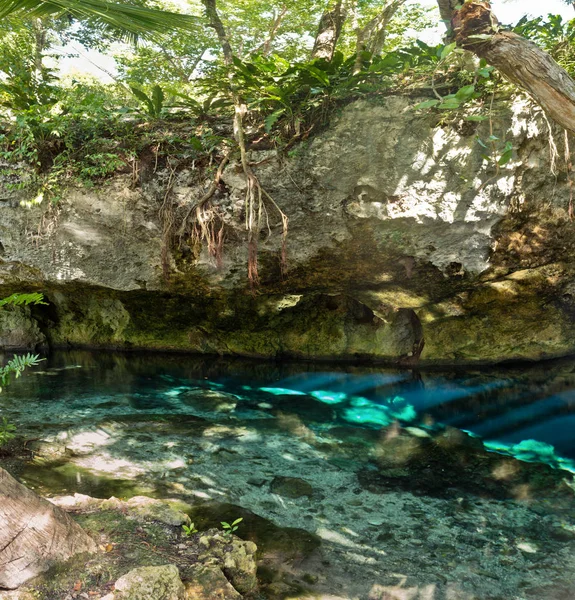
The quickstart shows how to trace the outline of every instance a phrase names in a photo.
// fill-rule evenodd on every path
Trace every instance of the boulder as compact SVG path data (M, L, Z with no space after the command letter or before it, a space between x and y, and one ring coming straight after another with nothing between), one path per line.
M174 565L164 565L162 566L152 566L136 568L126 574L116 581L114 594L107 595L114 600L185 600L185 588L180 578L178 568Z
M77 554L85 552L95 553L97 549L96 543L63 510L52 504L18 482L7 472L0 468L0 565L0 588L14 589L46 570L54 563L64 561Z
M212 565L197 565L190 572L190 582L186 583L186 600L241 600L242 597L230 583L226 578L220 567Z
M206 549L199 557L200 561L212 566L217 566L221 568L226 577L237 591L244 593L252 592L257 586L257 579L256 575L257 567L255 557L257 547L255 543L242 540L236 537L223 534L217 530L209 530L200 538L199 543Z

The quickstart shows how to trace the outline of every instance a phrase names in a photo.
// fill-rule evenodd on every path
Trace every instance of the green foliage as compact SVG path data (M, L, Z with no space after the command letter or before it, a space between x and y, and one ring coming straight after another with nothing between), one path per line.
M485 141L477 136L476 140L483 150L482 157L486 162L492 163L499 167L506 165L513 157L514 147L512 142L508 140L501 140L499 137L492 134Z
M536 43L546 51L562 66L573 76L575 73L575 19L566 21L559 15L548 14L547 18L539 17L532 19L526 16L521 19L513 29L514 32Z
M230 536L231 537L234 532L238 530L239 526L239 525L243 520L243 518L238 518L231 523L225 522L221 522L222 527L226 535Z
M23 355L16 355L11 359L2 367L0 367L0 385L5 386L9 382L12 375L16 378L19 378L24 370L29 367L38 365L41 360L38 355L29 354Z
M70 18L82 20L88 19L100 27L104 27L123 34L138 37L148 37L158 33L162 33L167 29L185 29L193 32L198 26L198 19L192 16L162 11L135 4L110 2L103 0L10 0L0 4L0 19L15 15L21 18L40 18L48 16L59 16L64 15Z
M27 354L25 355L16 355L2 367L0 367L0 385L5 386L13 374L17 379L26 368L38 364L41 360L38 355ZM21 294L17 293L0 300L0 307L13 306L24 306L46 304L43 300L44 298L41 293L35 293Z
M15 425L8 421L7 417L3 417L0 420L0 448L10 441L16 437L15 433L17 429Z
M16 355L0 368L0 386L6 386L12 376L18 378L26 368L37 365L41 360L38 355L27 354L25 355ZM14 294L4 299L0 300L0 307L11 306L26 306L31 305L46 304L43 300L43 295L39 293L30 293L26 294ZM0 447L4 445L15 437L16 426L9 422L5 416L0 421Z
M164 92L160 86L156 84L152 89L151 96L149 96L144 92L136 87L130 85L130 89L134 95L140 102L146 113L149 117L156 119L160 118L164 114L165 106L164 107L165 96Z
M188 537L192 536L193 535L198 532L197 528L196 528L194 523L193 522L188 525L184 524L185 525L182 525L183 534Z
M46 305L47 303L43 301L45 297L40 293L17 293L10 296L0 300L0 307L7 306L17 306L40 305Z

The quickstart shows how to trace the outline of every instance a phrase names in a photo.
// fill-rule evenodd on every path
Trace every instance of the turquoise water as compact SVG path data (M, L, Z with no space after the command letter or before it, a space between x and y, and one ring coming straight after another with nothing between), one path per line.
M13 383L0 398L2 412L21 422L40 414L47 418L47 424L64 416L73 420L129 411L138 414L154 412L203 416L210 412L209 407L180 402L180 397L195 389L231 394L238 402L233 414L239 419L262 417L261 403L306 416L326 405L331 407L328 424L343 423L376 429L397 422L434 429L447 424L481 437L491 449L516 455L525 460L540 460L572 471L575 457L575 368L569 361L499 370L440 372L436 371L419 372L355 367L330 368L323 364L291 363L283 364L194 358L189 356L62 352L53 354L27 377ZM321 416L314 424L321 426Z
M244 534L259 541L256 529L277 532L267 538L286 540L290 552L264 549L264 558L283 573L284 593L266 598L415 599L565 600L575 597L575 509L571 479L575 454L575 366L567 361L517 368L448 372L407 370L194 358L188 356L71 352L55 354L5 389L0 398L0 412L18 425L35 457L18 472L23 481L45 494L84 493L100 497L143 494L181 498L197 507L193 518L206 527L241 514L246 522ZM313 584L307 596L300 591L302 572Z

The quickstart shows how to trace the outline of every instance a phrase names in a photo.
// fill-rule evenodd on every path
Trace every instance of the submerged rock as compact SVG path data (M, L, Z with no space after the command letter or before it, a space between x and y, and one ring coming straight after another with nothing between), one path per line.
M306 496L311 497L314 491L312 485L300 478L277 476L271 483L270 488L272 493L289 498L296 499Z

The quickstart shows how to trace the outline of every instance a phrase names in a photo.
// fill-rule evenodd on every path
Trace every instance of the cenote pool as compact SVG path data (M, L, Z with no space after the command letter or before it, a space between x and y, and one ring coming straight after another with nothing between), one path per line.
M575 506L572 475L575 470L575 362L556 362L528 367L448 372L195 358L186 356L64 352L55 354L5 389L0 398L1 415L16 423L34 457L14 467L20 480L45 495L81 493L98 497L143 495L180 498L193 505L191 517L200 528L215 525L226 518L245 517L239 535L255 540L261 552L262 598L309 598L369 600L512 599L564 600L575 598Z

